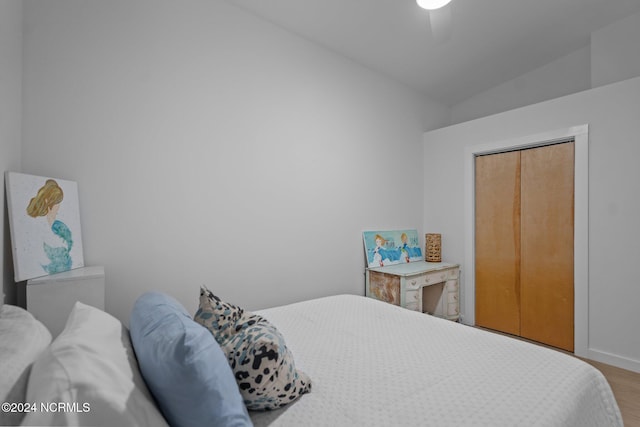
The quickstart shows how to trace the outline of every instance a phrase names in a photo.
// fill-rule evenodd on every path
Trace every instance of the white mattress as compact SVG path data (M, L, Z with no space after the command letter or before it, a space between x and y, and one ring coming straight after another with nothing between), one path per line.
M311 376L313 390L285 408L270 412L251 412L255 426L490 426L560 426L599 427L623 425L619 410L608 383L599 371L574 357L552 350L359 296L339 295L258 311L282 332L299 368Z

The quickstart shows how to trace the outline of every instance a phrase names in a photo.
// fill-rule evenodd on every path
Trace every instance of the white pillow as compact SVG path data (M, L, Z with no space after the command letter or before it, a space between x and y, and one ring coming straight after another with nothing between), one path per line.
M96 308L76 302L70 314L65 328L38 360L34 363L28 385L26 401L46 404L55 404L52 411L40 411L27 413L22 424L36 425L151 426L168 426L157 408L140 374L127 329L114 317ZM62 407L55 407L61 401Z
M8 305L0 305L0 402L21 403L25 401L27 382L32 364L49 344L51 340L51 335L46 327L25 310L18 306ZM0 411L0 425L19 425L24 415L19 412L10 412Z

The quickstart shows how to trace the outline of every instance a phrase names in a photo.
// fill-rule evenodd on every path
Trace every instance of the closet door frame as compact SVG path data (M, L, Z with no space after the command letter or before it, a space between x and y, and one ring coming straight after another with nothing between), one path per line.
M464 268L467 272L463 277L461 321L469 325L475 325L475 160L475 156L537 147L574 140L575 146L574 198L574 353L578 356L587 356L588 352L588 186L588 125L585 124L517 138L469 147L465 148L465 187L464 191L465 209L465 251Z

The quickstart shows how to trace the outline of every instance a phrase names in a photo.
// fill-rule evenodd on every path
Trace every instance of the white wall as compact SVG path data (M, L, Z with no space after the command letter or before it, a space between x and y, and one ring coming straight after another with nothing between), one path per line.
M640 75L640 13L624 18L593 33L591 37L591 46L592 50L591 59L591 80L592 88L631 78Z
M474 96L453 106L451 124L454 124L498 113L577 92L591 88L590 61L591 51L590 46L585 46L552 62Z
M20 171L20 155L22 103L22 6L20 0L2 0L0 4L0 171L2 175L0 179L1 188L4 195L4 171L10 170L15 171ZM13 275L10 238L6 213L6 199L3 195L0 207L0 252L2 259L0 266L0 276L3 282L3 292L6 296L6 303L16 304L16 287L13 281Z
M23 171L78 181L86 264L106 266L106 309L127 322L134 300L145 291L154 289L171 293L193 312L202 283L226 300L254 309L337 293L364 294L364 254L361 235L363 229L409 227L420 228L422 221L422 131L435 128L448 121L448 109L431 103L398 84L248 14L221 0L128 0L92 1L76 0L27 1L25 8L25 69Z
M640 75L640 12L612 23L592 33L589 45L579 49L544 66L478 94L453 106L451 110L451 124L455 124L566 95L635 77Z
M640 316L637 304L640 298L636 267L640 254L640 228L637 224L640 212L640 170L637 166L640 150L638 142L638 118L640 114L640 77L621 82L425 133L424 139L425 182L424 229L441 232L443 237L443 259L462 262L465 256L464 211L464 176L465 152L469 147L515 139L584 124L589 124L589 262L588 357L640 372L640 336L637 332ZM466 271L463 264L463 285L474 271ZM442 185L430 185L439 181Z

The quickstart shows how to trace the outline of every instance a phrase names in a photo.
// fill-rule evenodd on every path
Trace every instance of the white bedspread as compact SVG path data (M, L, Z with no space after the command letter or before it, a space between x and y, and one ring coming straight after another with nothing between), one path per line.
M309 374L312 380L312 391L287 407L276 411L250 413L256 426L474 426L532 426L593 427L622 426L621 415L610 388L602 374L591 366L569 355L514 339L408 310L361 296L343 295L329 297L258 311L276 325L283 335L294 356L298 368Z

